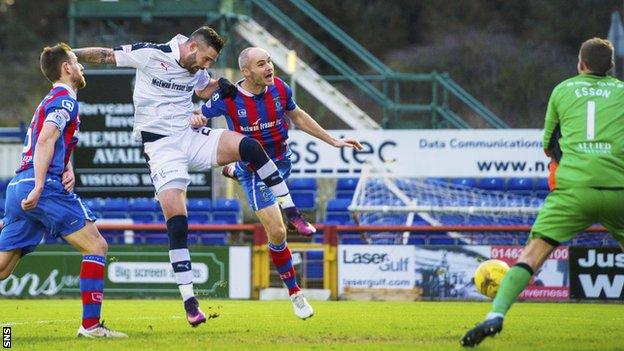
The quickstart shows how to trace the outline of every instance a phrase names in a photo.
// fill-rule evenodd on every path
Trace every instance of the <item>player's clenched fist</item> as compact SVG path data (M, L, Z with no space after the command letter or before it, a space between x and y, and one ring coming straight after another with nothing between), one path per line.
M191 127L195 129L200 128L207 125L208 119L202 115L200 111L196 110L190 118L190 123Z
M41 188L34 188L28 195L26 199L21 200L21 205L22 209L26 211L35 208L37 205L43 189Z

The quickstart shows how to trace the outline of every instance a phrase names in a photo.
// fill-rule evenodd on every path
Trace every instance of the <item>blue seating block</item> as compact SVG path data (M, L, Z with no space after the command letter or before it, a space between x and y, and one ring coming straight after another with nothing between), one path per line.
M481 178L479 182L479 187L480 189L497 191L501 191L505 190L505 180L504 178L494 177L488 177L486 178Z
M512 178L508 179L507 184L507 188L506 186L507 191L516 192L529 192L533 190L534 185L533 178L515 177Z
M130 202L130 209L135 212L142 211L148 211L153 212L158 211L160 207L158 202L156 201L152 198L135 198L134 200Z
M467 187L476 187L477 185L477 180L474 178L451 178L451 183L455 185Z
M211 211L212 207L212 203L210 199L206 198L192 198L188 200L188 210L191 211L207 211L205 212Z
M327 212L348 212L348 207L351 203L351 199L333 199L328 201L327 206Z
M293 178L288 181L288 186L291 191L302 190L312 190L316 191L317 189L317 182L315 178Z
M336 197L340 199L351 199L355 191L359 178L342 178L337 180L336 187Z
M213 219L216 223L217 221L221 221L225 223L230 223L234 224L240 222L240 202L235 199L217 199L213 205Z

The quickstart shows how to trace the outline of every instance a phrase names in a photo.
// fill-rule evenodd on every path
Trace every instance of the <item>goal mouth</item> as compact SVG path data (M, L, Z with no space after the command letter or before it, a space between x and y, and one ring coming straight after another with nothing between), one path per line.
M531 225L544 203L544 199L530 192L518 193L483 189L456 184L439 178L418 178L401 176L377 170L373 170L362 175L358 182L349 210L355 222L362 225L400 225L415 226L476 225L495 225L506 226ZM395 237L395 242L405 242L409 232L401 233L384 232L386 233L367 233L368 238L384 237L383 243L389 243L389 238ZM462 239L465 235L459 232L446 232L451 238Z

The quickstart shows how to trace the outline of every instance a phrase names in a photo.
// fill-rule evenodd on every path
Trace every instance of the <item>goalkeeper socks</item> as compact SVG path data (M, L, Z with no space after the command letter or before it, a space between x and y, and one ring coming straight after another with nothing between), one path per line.
M269 157L258 141L249 137L244 137L239 144L239 153L241 160L250 163L252 168L277 199L282 209L295 207L294 203L289 193L289 190L275 163Z
M533 274L532 268L528 265L524 263L518 263L509 269L509 271L505 274L493 303L492 311L490 316L504 316L520 294L529 283Z
M186 247L181 249L173 249L169 251L170 261L172 265L176 282L180 291L183 301L185 301L194 296L192 280L193 276L191 265L191 260L189 251Z
M289 295L293 295L301 290L297 283L296 278L296 274L293 266L291 252L285 241L280 244L274 244L270 242L268 245L271 258L279 274L280 278L284 283L288 289Z
M104 269L106 261L106 257L95 255L84 255L82 261L80 273L80 288L82 299L83 308L82 325L86 330L99 325L100 321L101 306L103 299L104 277Z

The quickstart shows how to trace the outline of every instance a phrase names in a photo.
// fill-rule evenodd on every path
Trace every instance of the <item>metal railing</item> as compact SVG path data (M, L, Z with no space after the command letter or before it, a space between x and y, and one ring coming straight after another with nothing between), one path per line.
M471 127L457 112L452 110L449 104L449 97L455 98L470 111L494 128L510 128L507 124L460 86L445 73L434 72L427 74L419 74L396 72L382 62L317 10L305 0L290 0L290 3L323 29L375 72L375 75L363 75L359 73L301 27L296 22L268 0L249 0L259 9L285 28L296 38L302 42L334 69L338 72L339 76L323 76L329 81L348 81L354 85L382 109L382 124L384 128L392 127L396 128L407 122L400 117L403 112L426 112L431 114L431 125L435 127L444 127L467 128ZM426 104L403 103L401 97L400 82L431 82L431 102ZM381 84L381 90L377 87L371 81Z

